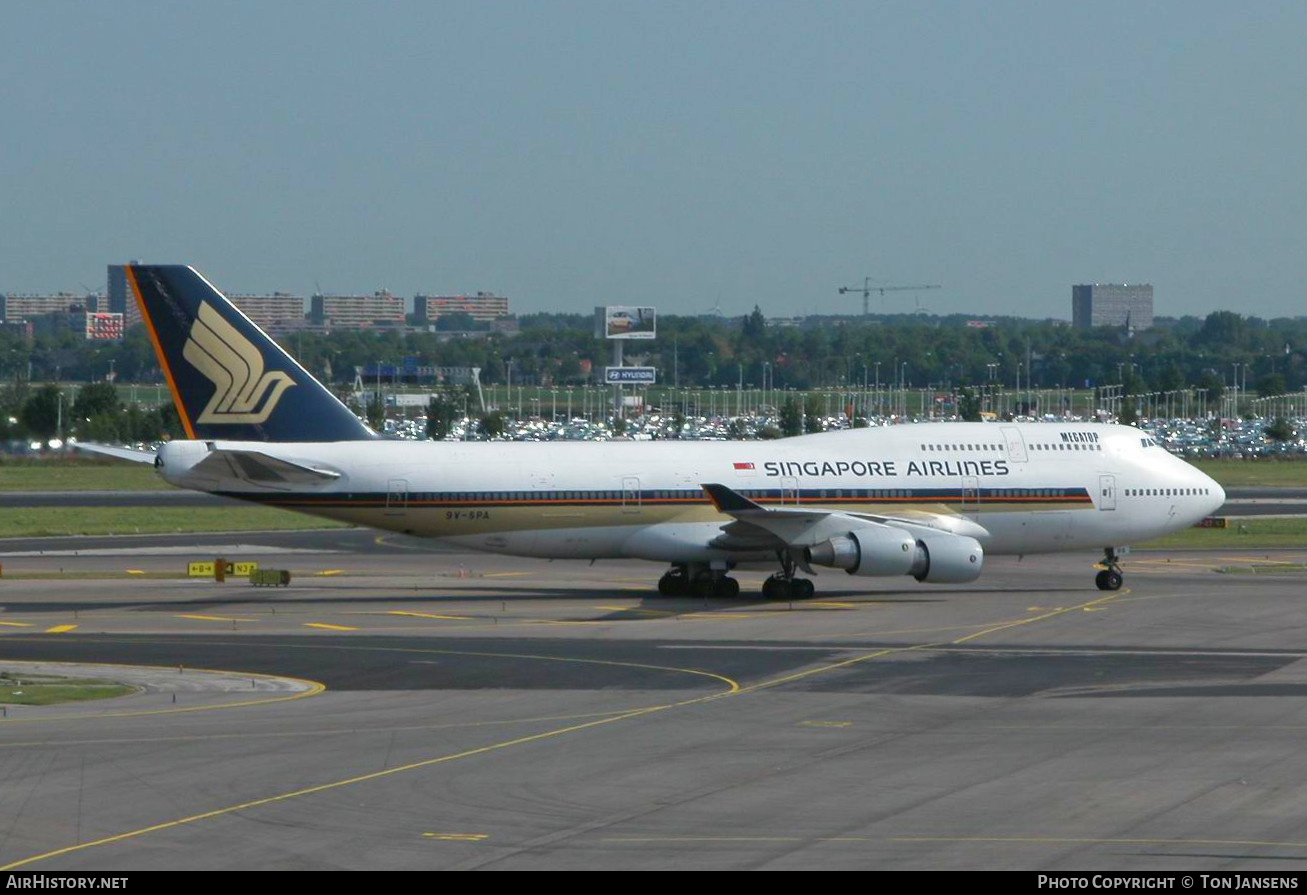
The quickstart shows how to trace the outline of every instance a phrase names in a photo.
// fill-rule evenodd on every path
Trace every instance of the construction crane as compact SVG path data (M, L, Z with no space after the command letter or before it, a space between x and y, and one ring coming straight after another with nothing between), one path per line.
M870 277L865 277L862 287L852 286L841 286L838 290L839 294L856 293L861 293L863 297L863 316L869 315L869 297L872 292L877 292L883 297L888 291L918 291L943 288L938 284L918 285L872 285Z

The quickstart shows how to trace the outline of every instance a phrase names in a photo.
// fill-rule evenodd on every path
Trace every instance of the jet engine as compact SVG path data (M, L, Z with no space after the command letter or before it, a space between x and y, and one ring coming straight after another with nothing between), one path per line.
M879 525L859 528L842 535L834 537L805 549L804 556L808 563L844 569L849 575L870 576L889 576L910 574L915 564L917 545L912 535L900 529Z
M917 552L910 574L920 582L933 583L967 583L977 579L983 568L984 553L981 544L974 538L940 532L936 534L924 534L917 541Z
M902 575L910 575L923 583L963 583L975 580L983 569L983 548L975 538L943 532L923 532L920 537L887 524L859 528L806 548L803 555L808 564L841 568L851 575L876 577Z

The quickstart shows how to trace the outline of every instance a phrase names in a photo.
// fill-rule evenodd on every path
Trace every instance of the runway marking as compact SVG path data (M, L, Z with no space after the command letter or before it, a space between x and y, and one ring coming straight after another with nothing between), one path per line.
M207 621L228 622L249 622L258 621L258 619L248 618L226 617L192 614L181 614L176 616L177 618Z
M317 573L318 576L337 576L343 573L344 569L328 569Z
M481 841L488 838L488 834L468 833L451 833L425 832L421 836L430 839L448 841Z
M949 642L938 642L880 649L844 660L767 680L741 688L740 693L749 693L800 680L829 671L848 667L878 658L900 653L924 651L950 645L958 645L980 637L1055 617L1090 606L1102 603L1130 593L1128 587L1079 605L1051 611L1031 617L993 625Z
M961 843L967 842L1001 844L1109 844L1189 845L1250 846L1307 848L1306 842L1247 840L1147 838L1041 837L888 837L887 841L897 842L940 843L948 842Z
M134 569L126 569L126 574L137 575L142 575L146 574L144 570Z
M631 612L659 616L669 616L679 614L675 611L669 610L656 610L639 607L610 606L603 605L593 607L598 610L624 612Z
M1164 569L1168 566L1193 567L1207 569L1213 568L1211 563L1200 563L1187 560L1157 559L1147 559L1145 560L1136 560L1126 564L1129 569L1133 571L1141 571L1136 567L1145 565L1152 566L1158 566Z
M500 572L486 573L481 577L488 578L517 577L530 575L532 572L522 571L508 571L506 572Z
M156 824L135 830L65 847L29 857L0 866L0 870L10 870L36 862L91 848L120 842L152 833L291 799L327 791L492 752L563 735L573 732L661 711L681 705L702 701L703 697L681 703L656 705L632 710L616 715L445 755L337 781L321 784Z
M422 725L401 725L374 727L327 728L290 731L228 733L212 733L189 735L57 740L46 738L35 740L0 742L0 749L60 746L69 747L164 742L177 742L314 737L347 734L368 734L398 732L411 732L503 726L605 717L625 713L629 708L607 711L521 718Z
M581 660L558 657L435 650L387 649L395 651L437 654L496 656L508 658L531 658L549 661L568 661L677 671L714 678L730 684L726 691L669 703L650 706L557 729L432 758L400 766L250 801L42 853L0 866L0 870L11 870L33 863L94 847L116 843L148 834L295 798L327 791L530 743L565 735L574 732L677 708L706 704L740 694L751 693L896 653L964 643L978 637L1022 626L1126 595L1130 590L1124 589L1083 604L989 627L946 644L934 643L879 650L839 662L773 678L745 687L722 675L695 669L682 669L598 660ZM359 649L346 646L334 649Z
M63 625L59 625L48 628L44 633L67 633L76 630L79 626L76 624L67 624Z
M31 623L7 622L0 621L0 626L7 627L31 627L34 625Z
M523 625L532 624L560 625L583 626L601 626L609 624L609 622L593 620L576 620L556 619L538 618L536 619L523 619L514 621L513 624L519 624Z
M392 610L385 613L389 615L444 620L477 620L473 617L448 615L410 611Z
M847 728L852 726L852 722L844 721L833 721L808 720L800 722L799 726L823 728Z
M795 836L741 836L629 836L603 837L598 841L618 843L683 843L706 842L767 843L785 842L790 843L960 843L1031 844L1178 845L1188 846L1199 845L1307 848L1307 842L1243 840L1150 838L1035 837L925 837L896 836L882 837L854 836L803 837Z
M974 633L952 641L953 644L960 644L993 633L1051 618L1072 611L1102 604L1132 592L1128 587L1082 604L1066 608L1058 608L1042 614L997 625Z
M355 631L359 629L353 627L324 623L303 623L303 626L312 628L336 631Z
M103 718L113 718L188 713L221 709L255 706L296 700L319 695L327 689L325 684L308 679L279 675L196 668L187 670L196 673L211 673L238 676L242 678L256 677L271 680L281 680L306 685L306 689L289 695L280 695L257 699L207 705L158 709L148 709L88 714L26 716L0 718L0 724L11 724L71 720L97 720ZM173 666L154 666L99 662L84 662L60 660L56 664L100 667L176 671ZM23 660L28 664L43 664Z

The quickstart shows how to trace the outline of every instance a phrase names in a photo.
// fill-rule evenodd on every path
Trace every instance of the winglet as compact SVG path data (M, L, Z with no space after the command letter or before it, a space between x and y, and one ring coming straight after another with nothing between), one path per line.
M702 483L701 487L719 512L731 515L749 511L768 512L765 508L725 485L713 483Z

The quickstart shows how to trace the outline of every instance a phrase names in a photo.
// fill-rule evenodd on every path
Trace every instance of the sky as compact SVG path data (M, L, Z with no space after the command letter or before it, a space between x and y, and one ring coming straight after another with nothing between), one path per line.
M1267 317L1306 314L1307 3L981 2L430 2L6 3L0 35L0 292L104 289L105 265L130 260L193 264L226 292L506 293L517 311L587 312L598 304L653 304L665 313L746 313L756 304L769 316L860 311L861 296L836 293L868 275L886 284L940 284L940 290L872 296L872 310L1069 317L1074 282L1152 282L1158 316L1231 309Z

